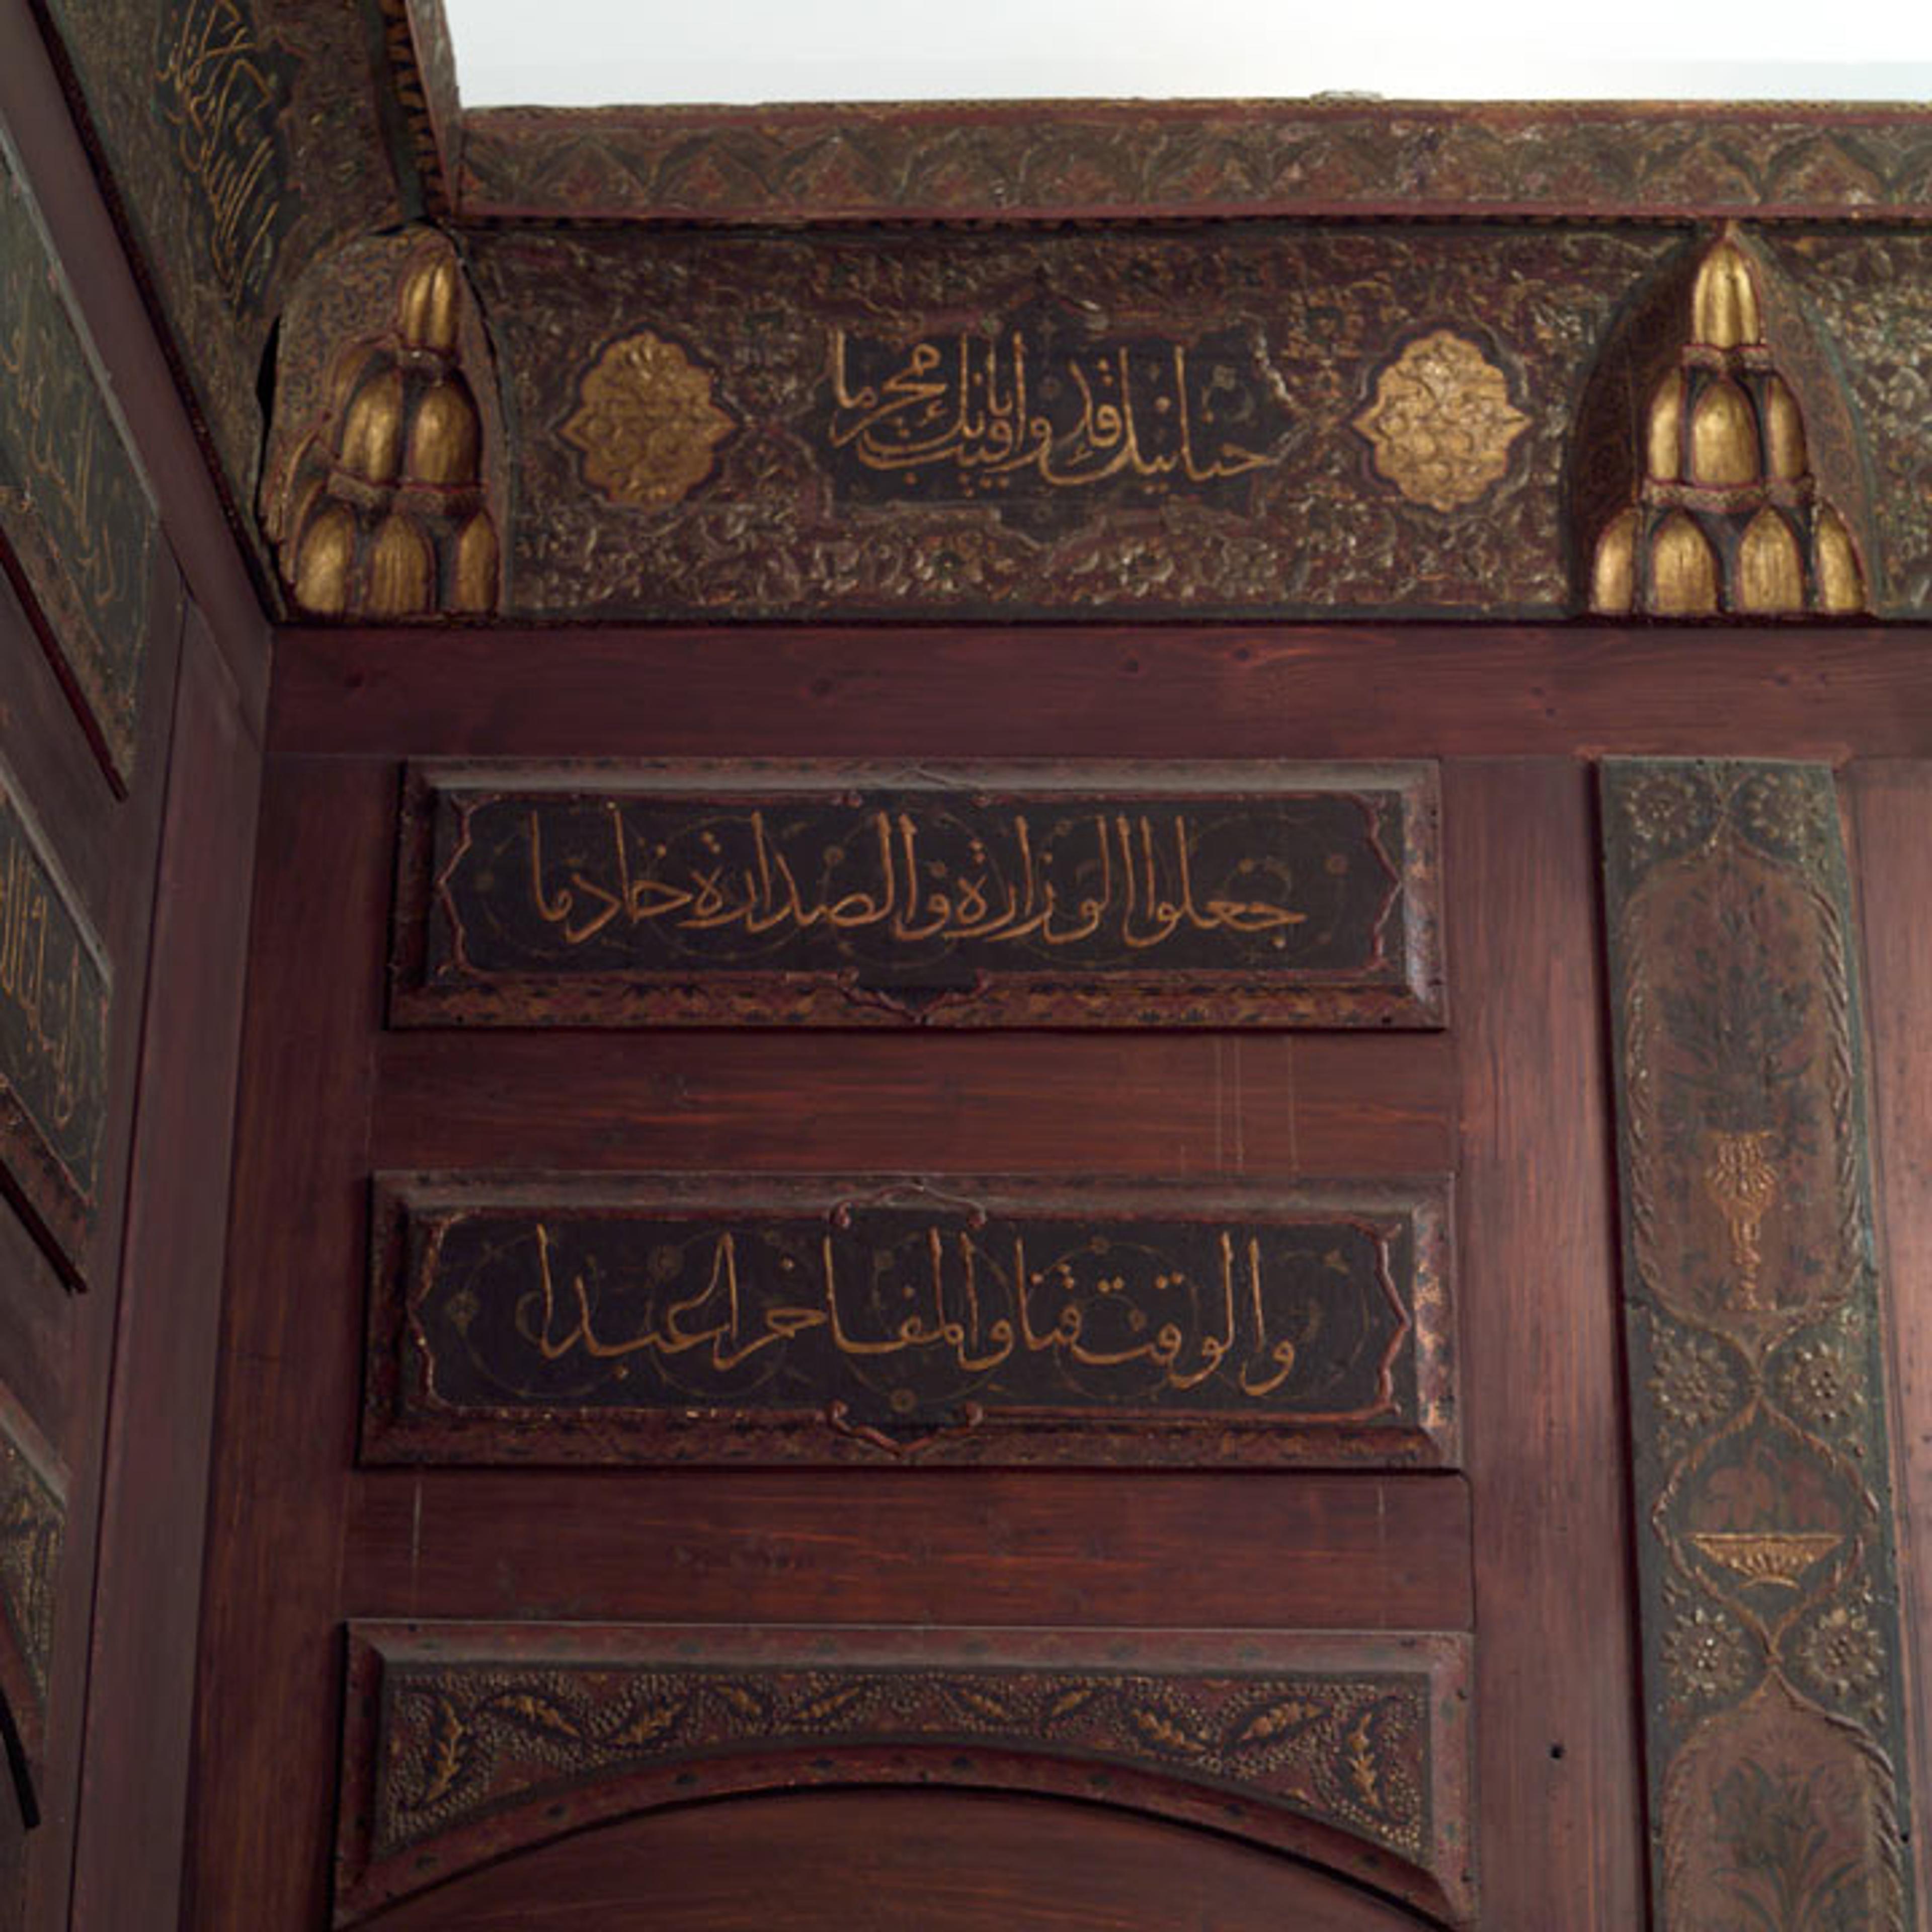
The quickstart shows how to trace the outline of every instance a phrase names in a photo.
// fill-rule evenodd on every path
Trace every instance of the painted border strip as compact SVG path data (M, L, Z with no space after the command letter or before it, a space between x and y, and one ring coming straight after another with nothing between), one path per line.
M1758 1922L1904 1930L1915 1922L1900 1832L1911 1816L1904 1736L1900 1617L1886 1412L1885 1325L1874 1256L1852 914L1832 773L1820 765L1612 760L1602 768L1603 832L1623 1202L1624 1299L1634 1454L1655 1921L1661 1932Z
M1140 216L1470 215L1616 219L1712 216L1924 222L1932 175L1932 114L1917 106L1711 107L1622 103L1513 104L1037 101L608 109L490 108L464 112L459 200L464 218L782 221L899 218L1038 220Z

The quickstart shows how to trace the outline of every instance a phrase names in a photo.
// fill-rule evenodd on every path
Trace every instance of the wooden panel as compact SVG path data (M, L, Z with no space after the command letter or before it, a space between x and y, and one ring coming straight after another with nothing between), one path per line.
M544 758L730 756L983 757L988 702L1023 691L1024 702L998 704L996 743L1004 756L1057 758L1082 745L1124 758L1372 758L1627 752L1750 754L1770 744L1795 757L1932 755L1932 654L1915 628L1402 626L1376 628L1342 623L1321 626L845 627L802 632L774 626L287 632L279 643L273 732L286 752Z
M1872 1243L1855 944L1832 775L1816 765L1625 760L1604 767L1604 860L1616 1041L1634 1490L1647 1519L1639 1547L1656 1919L1671 1932L1742 1916L1905 1928L1916 1921L1899 1836L1912 1815L1905 1774L1886 1402Z
M579 1178L385 1176L378 1188L362 1453L374 1461L966 1462L1453 1466L1456 1436L1446 1186L1228 1187L958 1177L939 1185L880 1175L799 1182L668 1174L586 1184Z
M1908 1702L1915 1785L1922 1794L1932 1774L1932 1307L1924 1288L1932 1276L1932 956L1926 944L1927 909L1932 908L1932 842L1925 835L1932 808L1932 764L1860 760L1841 776L1852 817L1860 936L1865 967L1876 1203L1880 1236L1882 1328L1890 1366L1902 1613L1905 1618L1901 1701ZM1906 1820L1919 1900L1932 1899L1932 1834L1918 1819Z
M209 1929L312 1925L326 1892L326 1822L320 1796L332 1780L338 1666L334 1610L341 1508L353 1450L361 1289L364 1265L370 1038L378 1023L394 779L386 769L281 766L264 793L248 1012L244 1031L215 1454L196 1712L193 1813L196 1822L184 1897L183 1922ZM275 1790L300 1796L265 1809L262 1795Z
M1172 1630L1147 1636L1060 1631L988 1641L979 1632L462 1624L352 1627L336 1898L338 1923L476 1864L609 1816L716 1794L818 1784L950 1784L1042 1791L1178 1817L1286 1850L1390 1891L1458 1925L1471 1923L1464 1639L1244 1638Z
M1567 760L1447 767L1444 806L1451 956L1468 994L1460 1012L1463 1155L1457 1187L1465 1289L1466 1458L1474 1500L1478 1768L1486 1923L1581 1932L1623 1932L1643 1923L1644 1892L1630 1624L1629 1545L1613 1282L1607 1091L1600 1053L1601 982L1594 955L1589 799L1586 773Z
M1248 1473L1231 1482L1208 1472L1145 1473L1126 1483L1110 1472L866 1472L860 1508L844 1507L821 1472L676 1471L589 1475L532 1470L509 1480L470 1472L364 1472L353 1484L342 1556L342 1607L347 1616L687 1620L944 1622L969 1603L976 1620L997 1624L1199 1624L1247 1629L1465 1630L1471 1627L1470 1492L1462 1478Z
M832 1046L801 1036L694 1034L627 1039L503 1032L486 1038L392 1034L379 1042L383 1104L374 1126L376 1163L384 1168L483 1168L596 1172L652 1168L886 1171L1202 1174L1249 1172L1334 1178L1442 1172L1454 1162L1455 1048L1443 1036L1292 1036L845 1035Z
M1439 1024L1442 1018L1434 772L1426 766L1316 766L1248 764L1132 767L1099 762L900 766L741 760L674 766L413 769L403 812L392 1020L401 1024L1231 1026Z
M928 1932L1145 1932L1198 1926L1236 1932L1412 1932L1430 1921L1292 1860L1204 1831L1085 1804L967 1793L884 1790L746 1798L673 1810L592 1831L513 1858L394 1907L374 1922L386 1932L832 1932L832 1928L914 1924Z
M129 1928L179 1892L221 1275L259 764L227 668L197 613L190 611L178 693L142 1050L127 1243L123 1254L91 1652L86 1782L80 1797L74 1927Z

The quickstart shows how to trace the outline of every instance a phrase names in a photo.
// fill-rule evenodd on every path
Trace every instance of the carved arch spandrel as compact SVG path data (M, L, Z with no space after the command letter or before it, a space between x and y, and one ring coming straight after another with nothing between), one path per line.
M1576 410L1569 462L1568 518L1577 605L1594 616L1684 619L1852 616L1870 612L1878 595L1866 474L1850 407L1798 292L1741 230L1730 225L1700 239L1636 293L1607 341Z
M352 1624L336 1875L336 1921L344 1925L484 1863L596 1824L702 1798L826 1786L934 1786L1056 1796L1168 1818L1292 1854L1458 1928L1474 1922L1467 1710L1470 1640L1460 1635L1257 1634L568 1625Z
M417 228L354 242L310 268L283 315L275 362L274 404L259 507L292 611L301 617L385 622L490 616L501 603L505 435L490 344L460 258L450 240L434 228Z

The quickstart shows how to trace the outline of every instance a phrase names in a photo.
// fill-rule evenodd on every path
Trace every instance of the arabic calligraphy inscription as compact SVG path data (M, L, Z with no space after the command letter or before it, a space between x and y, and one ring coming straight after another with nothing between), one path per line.
M703 1177L639 1178L586 1201L582 1187L400 1180L384 1190L365 1448L384 1460L847 1460L909 1454L959 1460L1329 1462L1438 1466L1454 1459L1454 1406L1443 1199L1430 1189L1339 1190L1323 1200L1098 1186L1044 1196L1036 1183L949 1181L945 1194L884 1181L746 1184Z
M832 371L819 426L825 458L838 496L852 504L988 504L1011 523L1060 526L1090 513L1065 499L1068 492L1149 503L1184 490L1222 508L1246 512L1252 473L1277 465L1294 425L1262 344L1246 330L1227 328L1192 340L1100 334L1064 306L1042 301L986 331L924 334L908 345L835 329L830 353Z
M155 512L79 322L64 296L66 285L10 146L0 137L0 530L89 733L117 778L124 782L133 764L138 680L146 640Z
M82 1249L97 1201L106 1110L109 984L101 955L0 770L0 1149L9 1189L50 1240L55 1258L71 1279L78 1279Z
M30 1454L23 1444L34 1434L11 1396L0 1388L0 1616L26 1669L27 1694L36 1710L44 1708L52 1658L56 1616L56 1592L65 1526L64 1500L61 1488L44 1468L43 1453Z
M534 774L530 784L419 772L405 817L404 916L394 1007L397 1018L515 1022L729 1018L762 1023L1437 1023L1442 1002L1434 956L1434 781L1427 768L1206 767L1127 785L1117 767L955 768L914 775L845 767L717 766Z
M281 114L292 86L295 62L262 40L248 11L235 0L176 0L156 23L154 78L161 117L174 136L173 158L180 178L193 189L214 277L230 307L238 313L258 314L263 305L282 242L294 219L296 200Z

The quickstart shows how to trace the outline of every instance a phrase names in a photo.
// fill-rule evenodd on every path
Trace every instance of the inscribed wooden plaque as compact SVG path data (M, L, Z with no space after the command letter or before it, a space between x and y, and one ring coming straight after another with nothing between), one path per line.
M31 1824L38 1810L33 1776L44 1741L56 1627L58 1584L66 1528L66 1474L14 1394L0 1384L0 1720L4 1720L4 1754L23 1813Z
M98 1206L107 1106L107 1059L110 976L104 952L4 769L0 766L0 1179L70 1281L80 1281L85 1244Z
M1604 830L1624 1219L1624 1264L1657 1923L1662 1932L1760 1924L1900 1932L1916 1923L1902 1836L1908 1822L1898 1592L1889 1471L1883 1324L1874 1258L1852 921L1832 772L1803 764L1615 760L1604 767Z
M1470 1640L1461 1635L1085 1631L352 1623L336 1874L338 1924L488 1861L600 1822L698 1798L828 1784L944 1786L1036 1792L1162 1815L1282 1850L1396 1896L1452 1926L1474 1920L1467 1718Z
M412 771L404 806L392 1017L399 1024L1088 1026L1440 1025L1445 1010L1438 948L1436 773L1432 766L921 766L743 763L494 770L429 766Z
M862 1461L1453 1466L1457 1447L1445 1188L1438 1184L1298 1190L950 1178L942 1183L663 1175L622 1179L388 1177L378 1187L364 1451L370 1460L437 1462Z
M0 133L0 524L7 557L89 737L124 791L134 755L139 676L146 641L157 521L154 503L11 146Z

